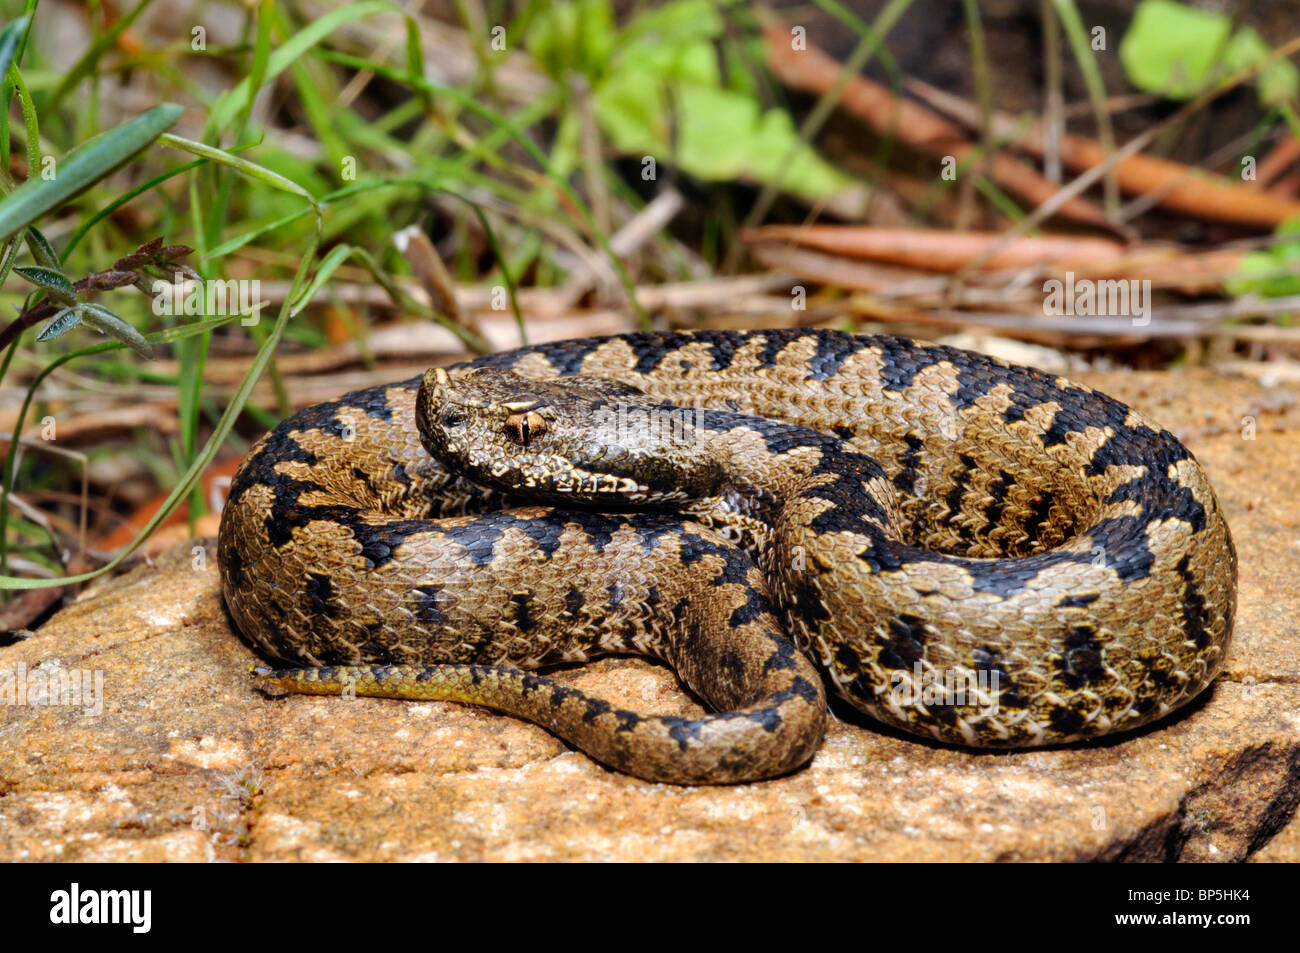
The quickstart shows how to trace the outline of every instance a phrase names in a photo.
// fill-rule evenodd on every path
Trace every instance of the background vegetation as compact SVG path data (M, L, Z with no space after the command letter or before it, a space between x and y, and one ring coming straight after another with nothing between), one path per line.
M1161 0L1119 4L1058 0L775 4L771 9L727 0L462 0L405 4L196 0L1 3L0 285L9 323L0 330L0 430L7 433L0 502L0 588L31 591L5 608L4 628L32 626L65 587L117 565L170 520L154 545L212 531L222 483L251 438L297 406L519 341L665 326L826 325L933 337L973 329L1052 349L1068 367L1101 359L1136 365L1203 363L1286 382L1296 375L1300 187L1296 69L1300 16L1283 3L1236 4L1226 11ZM1121 314L1070 320L1044 312L1042 282L1066 270L1098 278L1151 280L1159 299L1149 326ZM257 280L260 314L215 313L194 294L160 315L157 281Z

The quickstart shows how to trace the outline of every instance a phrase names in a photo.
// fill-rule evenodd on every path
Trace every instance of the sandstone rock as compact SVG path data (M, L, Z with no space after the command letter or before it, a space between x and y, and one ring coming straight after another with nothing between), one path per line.
M589 859L1181 860L1300 860L1300 822L1292 821L1300 791L1300 518L1292 480L1300 463L1300 413L1293 394L1202 373L1193 374L1081 374L1082 380L1128 401L1178 433L1208 466L1236 537L1241 567L1238 629L1224 674L1197 704L1161 725L1092 747L979 754L916 742L843 709L810 767L786 779L739 787L686 789L652 784L608 772L534 726L486 711L452 704L301 697L269 701L250 687L248 673L255 657L231 631L219 595L211 540L185 543L119 577L99 582L27 640L0 649L0 672L85 669L102 673L102 713L86 713L82 706L0 705L0 860ZM628 706L669 714L698 711L668 670L639 660L615 659L562 673L562 678ZM1243 418L1253 418L1257 439L1243 439Z

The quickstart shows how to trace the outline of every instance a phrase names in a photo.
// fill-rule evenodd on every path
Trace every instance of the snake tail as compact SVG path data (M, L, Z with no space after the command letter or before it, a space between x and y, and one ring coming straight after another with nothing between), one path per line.
M417 701L448 701L480 705L533 722L610 768L648 781L688 785L747 782L778 776L796 770L812 757L822 735L824 715L819 680L780 670L758 680L765 694L752 705L697 718L647 715L616 707L604 700L543 675L497 666L447 664L427 666L352 666L258 671L258 681L267 689L304 694L378 697Z
M650 781L686 784L748 782L786 774L810 760L825 732L825 694L820 673L783 631L763 573L745 552L705 526L669 514L633 513L620 516L532 507L475 517L403 521L401 544L408 558L384 560L383 573L359 571L363 560L378 561L381 542L332 570L314 557L320 536L336 520L353 518L336 509L282 508L283 519L303 524L302 546L265 540L257 524L229 521L223 554L228 604L242 631L269 655L324 667L268 674L263 685L302 693L363 695L479 704L532 721L608 766ZM697 719L640 715L523 669L584 660L607 654L636 654L664 660L714 713ZM285 598L278 582L286 573L303 576L311 590ZM283 638L308 613L318 616L304 643ZM262 486L241 490L237 507L263 494ZM275 573L252 573L241 560L278 568ZM377 533L392 546L391 528L381 520ZM508 569L492 554L509 552L515 560Z

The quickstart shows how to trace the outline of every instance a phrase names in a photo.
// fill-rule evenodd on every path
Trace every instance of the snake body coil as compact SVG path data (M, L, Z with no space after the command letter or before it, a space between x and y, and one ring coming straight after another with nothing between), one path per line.
M240 630L268 654L308 668L271 673L265 683L287 690L461 700L530 718L609 766L650 779L689 783L748 781L791 771L812 756L824 728L824 700L814 658L840 695L865 713L906 731L969 747L1027 746L1093 737L1145 724L1184 705L1208 685L1225 659L1235 610L1236 558L1229 532L1202 467L1172 435L1112 398L1050 375L953 348L821 330L639 334L537 345L311 407L284 421L254 447L236 475L222 518L218 558L226 601ZM663 658L716 713L693 719L638 715L524 669L627 651Z

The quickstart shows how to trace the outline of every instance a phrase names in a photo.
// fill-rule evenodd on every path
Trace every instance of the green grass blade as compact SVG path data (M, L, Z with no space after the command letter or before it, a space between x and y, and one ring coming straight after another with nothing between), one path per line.
M444 97L486 120L505 132L534 160L554 189L565 197L577 212L585 225L609 261L643 327L650 329L649 317L637 297L635 284L619 256L615 254L604 231L596 223L588 206L564 177L553 168L551 162L530 138L510 120L457 89L424 79L417 80L379 62L326 50L319 53L322 57L350 67L369 70L399 83L411 83L413 88L427 90L431 95Z
M24 119L24 123L27 140L27 150L28 178L34 177L41 166L40 139L38 117L34 102L16 65L9 71L10 81L19 99Z
M66 202L108 175L123 163L152 143L178 120L184 109L176 104L163 104L89 140L63 160L54 179L31 178L11 194L0 201L0 240L4 240Z
M315 211L318 229L321 224L322 209L318 200L300 185L260 165L234 155L227 151L169 134L158 136L161 144L192 154L229 167L255 180L279 190L300 196L309 202Z
M1099 143L1106 159L1115 151L1115 140L1110 115L1106 107L1107 92L1096 55L1092 49L1089 35L1074 0L1050 0L1084 79L1097 127ZM1104 201L1107 214L1116 218L1119 210L1119 189L1114 167L1109 166L1104 179Z
M205 447L195 458L166 499L133 540L120 554L105 565L87 573L50 579L40 579L0 575L0 590L22 590L63 585L89 580L111 570L120 563L169 516L179 501L189 494L216 455L270 359L290 318L298 312L290 308L290 302L296 300L314 260L318 245L314 236L304 251L300 264L273 328L261 346L249 370L218 421ZM107 342L99 346L64 356L47 367L45 373L75 356L123 347L119 342ZM219 322L204 322L201 326L173 329L192 333L207 332ZM6 486L12 486L12 468L6 474ZM164 340L164 335L150 335L149 340L156 342ZM15 439L11 444L10 461L19 442ZM29 399L41 377L37 377L29 391ZM0 507L4 507L8 499L8 493L0 499ZM238 316L230 316L221 322L232 320ZM22 412L17 427L21 427Z
M133 199L169 179L206 164L207 160L199 159L168 171L152 178L123 194L102 208L78 227L66 244L59 261L66 261L85 235L100 221Z
M0 33L0 77L6 75L11 64L15 63L15 56L20 41L28 23L28 17L23 16L8 24Z
M383 12L391 12L396 8L387 0L370 0L335 9L311 23L280 45L269 57L261 83L269 82L340 26L355 19ZM246 77L219 99L211 108L208 129L224 129L231 123L250 100L251 77Z
M29 385L14 425L14 434L21 434L30 408L42 383L56 369L78 358L125 348L123 342L109 341L66 353L54 359L35 375ZM174 343L208 331L237 319L239 315L230 315L218 319L172 328L146 336L146 340L153 343ZM0 527L7 527L9 504L15 477L19 439L10 440L8 453L4 463L3 491L0 495ZM7 567L7 535L0 533L0 573ZM18 344L16 340L6 354L1 372L6 371ZM0 590L17 587L3 585L4 576L0 576Z

